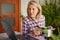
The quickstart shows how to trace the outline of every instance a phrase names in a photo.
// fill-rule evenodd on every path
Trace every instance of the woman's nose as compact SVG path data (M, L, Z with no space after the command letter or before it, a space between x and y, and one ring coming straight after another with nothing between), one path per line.
M34 10L30 10L31 14L33 11Z

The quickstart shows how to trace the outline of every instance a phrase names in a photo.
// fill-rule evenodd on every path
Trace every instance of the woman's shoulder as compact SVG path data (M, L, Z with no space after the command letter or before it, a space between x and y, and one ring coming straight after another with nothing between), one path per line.
M24 17L23 21L27 21L28 19L28 17Z
M41 14L40 19L45 19L45 17L46 16L42 15Z
M28 17L24 17L23 22L28 22L29 20L29 18Z

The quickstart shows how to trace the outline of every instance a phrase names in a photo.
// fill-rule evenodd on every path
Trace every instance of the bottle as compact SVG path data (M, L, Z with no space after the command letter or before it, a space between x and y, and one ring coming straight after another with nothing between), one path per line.
M49 27L48 30L48 35L46 36L51 37L51 27Z

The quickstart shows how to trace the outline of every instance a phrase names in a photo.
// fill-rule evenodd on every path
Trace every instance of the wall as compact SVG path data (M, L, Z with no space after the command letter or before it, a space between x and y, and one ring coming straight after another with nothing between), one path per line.
M27 7L28 3L30 0L21 0L21 13L22 15L27 16L27 12L25 11L27 11Z

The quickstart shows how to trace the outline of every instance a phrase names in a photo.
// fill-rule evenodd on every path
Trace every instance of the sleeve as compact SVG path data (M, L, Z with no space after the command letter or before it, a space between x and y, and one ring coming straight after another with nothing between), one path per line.
M28 40L28 35L27 35L29 30L28 29L28 25L26 21L23 21L22 26L23 38L23 40Z
M42 15L40 20L41 22L39 23L41 23L40 27L45 27L45 17L46 16Z
M23 21L22 26L22 30L23 34L27 34L28 30L27 23L26 21Z
M45 27L45 15L43 18L43 25L41 25Z

